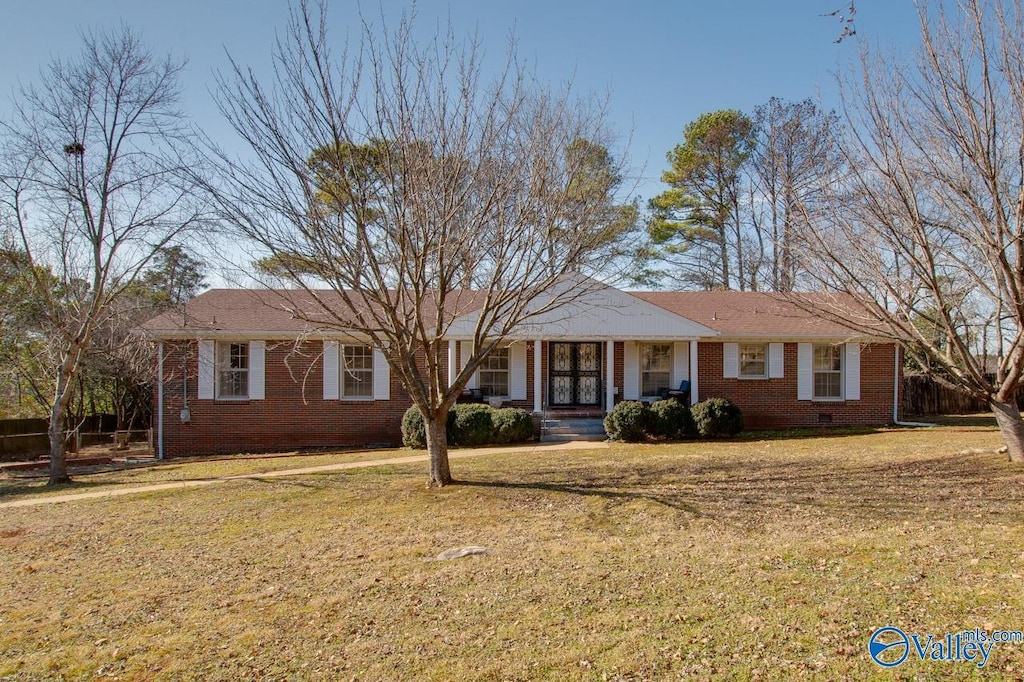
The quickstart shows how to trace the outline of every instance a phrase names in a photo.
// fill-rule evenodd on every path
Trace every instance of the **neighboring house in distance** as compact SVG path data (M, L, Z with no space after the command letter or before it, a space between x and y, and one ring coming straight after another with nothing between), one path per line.
M785 428L830 425L884 425L898 420L902 361L897 345L854 333L775 294L742 292L629 292L605 287L588 291L558 311L537 317L510 337L507 344L489 356L469 384L483 395L536 413L600 416L621 400L653 400L687 380L692 402L712 397L726 397L742 409L747 428ZM357 335L327 330L301 320L294 312L310 305L309 294L296 291L210 290L189 301L184 312L166 312L142 326L159 343L156 424L158 447L166 456L400 443L400 417L412 403L382 356ZM469 355L473 313L453 322L449 335L447 364L451 378ZM820 300L807 294L804 303Z

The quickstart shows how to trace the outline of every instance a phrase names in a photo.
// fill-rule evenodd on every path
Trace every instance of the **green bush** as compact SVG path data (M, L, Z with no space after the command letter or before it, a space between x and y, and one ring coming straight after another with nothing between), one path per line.
M653 435L661 436L671 440L693 437L696 433L696 429L691 411L688 405L673 399L655 401L650 408L655 417L654 422Z
M692 415L698 435L705 438L716 438L736 435L743 430L743 420L741 410L728 400L723 398L712 398L697 403L692 410Z
M469 446L525 442L533 438L533 425L531 416L526 410L515 408L494 409L484 404L457 404L449 411L446 427L448 445ZM426 447L425 425L419 409L414 405L409 408L403 416L401 427L403 445L411 448L422 449Z
M491 442L499 444L524 442L531 440L534 434L532 419L530 413L523 409L517 408L503 408L494 410L491 415L493 430Z
M417 406L414 405L407 409L403 416L401 424L402 442L405 447L421 449L426 447L425 425L421 414Z
M454 421L448 432L449 444L472 447L492 442L493 425L492 416L493 409L484 404L458 404L453 407Z
M420 449L426 448L425 424L417 406L413 405L404 413L401 425L402 442L405 447ZM446 428L447 439L450 444L452 439L453 426L456 414L454 410L448 412Z
M604 422L605 430L610 439L627 442L642 442L654 431L655 419L654 413L640 401L623 401L616 405L613 409L605 418Z

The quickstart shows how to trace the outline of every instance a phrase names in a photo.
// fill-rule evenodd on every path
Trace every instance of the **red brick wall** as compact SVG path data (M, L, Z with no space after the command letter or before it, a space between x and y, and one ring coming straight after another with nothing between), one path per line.
M893 414L894 348L892 344L861 345L861 399L848 401L797 401L797 343L786 343L784 349L784 379L723 379L723 343L699 342L698 347L698 398L724 397L735 403L743 412L745 428L789 428L821 425L820 415L830 416L832 425L883 425L891 423Z
M197 396L197 343L177 344L165 343L164 426L165 455L169 457L209 454L285 450L303 448L357 446L375 444L397 445L401 442L400 425L402 416L411 403L396 373L391 371L390 401L323 400L322 343L313 341L296 348L293 343L267 341L265 362L265 399L237 401L199 400ZM183 404L182 370L188 366L187 389L191 420L189 424L181 424L180 415Z
M165 455L170 457L191 455L401 443L400 426L402 416L411 403L396 372L391 372L391 399L387 401L323 400L321 342L309 342L297 348L290 342L266 342L266 399L245 401L198 400L197 395L197 343L164 343L164 435ZM865 345L861 353L861 400L837 402L797 401L797 343L785 343L784 379L723 379L722 374L722 343L701 342L699 347L699 398L726 397L743 409L746 428L787 428L819 425L819 415L829 415L833 425L882 425L892 422L893 376L893 345ZM533 342L527 343L527 399L510 404L533 411ZM622 401L624 343L615 342L615 368L616 402ZM182 424L179 417L183 404L183 372L186 368L191 423ZM542 376L546 377L547 345L543 344Z

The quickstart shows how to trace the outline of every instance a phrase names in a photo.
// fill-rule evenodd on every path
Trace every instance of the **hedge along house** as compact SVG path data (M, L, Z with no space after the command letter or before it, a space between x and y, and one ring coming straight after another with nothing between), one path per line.
M819 299L807 294L799 306L780 295L744 292L626 292L604 286L589 289L569 303L517 327L485 361L469 382L472 394L498 405L522 407L549 421L564 417L599 419L620 400L654 400L687 381L690 403L712 397L726 397L742 408L747 428L788 428L821 425L882 425L898 421L901 360L896 344L859 335L805 309ZM358 335L322 329L295 310L305 305L302 291L210 290L188 302L184 311L165 313L142 326L158 344L155 425L159 456L392 444L400 443L400 418L412 402L382 355ZM471 354L474 315L469 311L452 323L447 338L446 370L451 382Z

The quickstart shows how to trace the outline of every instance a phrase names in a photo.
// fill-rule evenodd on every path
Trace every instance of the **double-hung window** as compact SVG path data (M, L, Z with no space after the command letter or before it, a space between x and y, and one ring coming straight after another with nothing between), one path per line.
M813 398L818 399L842 399L842 379L843 347L839 345L815 345L813 349Z
M360 345L344 345L342 350L341 375L341 397L353 399L373 399L373 352L371 347Z
M672 344L643 344L640 349L641 357L641 397L653 397L660 396L662 392L671 388L671 376L673 359L672 354L673 348Z
M741 344L739 347L739 376L745 378L763 378L767 376L767 344Z
M506 397L510 396L509 389L509 347L494 348L483 361L479 369L479 386L484 396Z
M217 378L217 398L222 399L244 399L249 397L249 344L244 342L222 342L217 344L216 350Z

